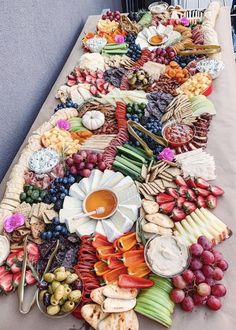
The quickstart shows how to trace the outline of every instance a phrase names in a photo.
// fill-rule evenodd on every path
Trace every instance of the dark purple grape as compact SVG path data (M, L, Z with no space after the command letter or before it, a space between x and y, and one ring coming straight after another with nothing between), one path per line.
M72 286L73 286L73 290L80 290L81 291L83 286L82 285L82 281L79 279L75 281Z
M40 289L44 289L43 290L47 289L49 284L45 281L41 281L39 284Z
M47 292L45 292L43 298L43 303L45 306L49 306L50 305L50 301L51 295Z

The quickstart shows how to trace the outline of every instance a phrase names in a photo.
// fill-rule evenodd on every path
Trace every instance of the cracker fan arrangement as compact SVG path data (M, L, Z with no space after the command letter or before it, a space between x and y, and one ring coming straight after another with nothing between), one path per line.
M139 313L167 327L171 326L176 305L181 306L175 313L189 312L204 304L207 314L221 309L227 289L221 282L228 265L222 253L217 250L217 245L226 240L232 235L231 230L217 214L217 204L224 201L224 190L216 182L214 157L206 151L209 130L216 111L214 104L207 97L214 88L214 83L224 67L221 57L221 50L214 27L220 8L219 2L211 2L199 20L187 19L185 10L179 6L173 7L162 2L151 5L148 11L144 10L126 15L119 12L108 12L97 21L96 31L88 32L83 39L84 52L77 65L65 80L65 85L59 87L56 96L59 102L52 117L33 132L28 141L10 175L0 207L0 292L7 295L18 289L20 313L28 313L35 301L42 315L57 319L72 314L75 318L82 319L95 329L128 330L139 330ZM24 294L27 285L34 285L36 293L31 305L27 310L23 308Z

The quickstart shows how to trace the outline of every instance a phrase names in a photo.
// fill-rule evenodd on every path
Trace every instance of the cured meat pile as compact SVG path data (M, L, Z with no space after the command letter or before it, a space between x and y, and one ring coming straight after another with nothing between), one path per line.
M200 44L200 45L204 44L204 35L202 30L202 26L200 25L196 25L192 30L192 35L193 43L196 44Z

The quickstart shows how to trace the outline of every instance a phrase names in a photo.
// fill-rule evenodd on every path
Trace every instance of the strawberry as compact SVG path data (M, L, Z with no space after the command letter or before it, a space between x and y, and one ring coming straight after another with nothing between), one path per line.
M16 289L19 285L21 278L21 272L14 274L13 277L13 288Z
M177 200L177 204L176 204L178 208L182 208L183 204L186 200L185 198L180 196Z
M167 191L165 192L176 199L179 197L179 194L177 190L173 188L168 188L165 190Z
M189 188L196 188L197 186L196 185L193 177L188 177L186 180L186 182Z
M209 195L206 199L206 203L208 208L212 209L216 208L217 204L217 198L213 195Z
M175 177L175 181L178 186L182 186L187 187L187 184L182 176L179 175Z
M36 281L33 275L32 270L27 270L26 273L25 277L26 283L30 285L35 283Z
M0 277L1 279L4 275L8 274L8 270L3 266L0 266Z
M29 255L39 256L39 251L38 247L35 243L31 242L29 243L28 243L27 247L27 251Z
M170 214L173 209L175 205L175 202L172 201L172 202L165 203L161 204L160 208L160 212L166 214Z
M208 190L207 190L200 188L196 188L193 190L197 193L196 194L201 196L206 197L211 194L210 193Z
M3 293L8 293L12 291L13 288L12 283L13 278L13 274L7 273L9 274L7 274L0 278L0 288L5 292Z
M175 221L179 221L183 220L186 216L185 212L181 209L176 207L172 210L172 213L170 217Z
M171 202L174 200L174 197L164 193L159 193L156 197L156 201L159 205L160 204Z
M184 186L182 186L178 188L179 193L181 197L186 197L186 194L188 190L188 188Z
M24 255L24 251L22 250L20 250L17 254L16 258L17 258L18 261L23 262Z
M186 193L186 196L189 201L196 201L196 195L192 189L188 189Z
M200 188L204 189L208 189L209 187L210 186L208 182L202 178L196 178L195 181L197 187Z
M196 203L199 208L204 207L202 208L206 208L206 201L204 197L199 195L197 198Z
M195 211L197 207L195 203L186 201L183 203L183 208L186 213L189 214L190 214Z
M18 273L21 271L21 267L19 266L15 263L13 263L13 264L10 268L10 269L13 274Z
M209 189L211 193L215 196L220 196L224 194L224 190L217 186L211 187L210 185Z
M6 265L10 267L13 265L16 259L17 255L18 252L13 252L15 253L10 253L6 260Z

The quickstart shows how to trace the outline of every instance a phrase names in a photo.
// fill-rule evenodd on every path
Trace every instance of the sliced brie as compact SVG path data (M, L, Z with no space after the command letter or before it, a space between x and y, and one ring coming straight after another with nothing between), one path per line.
M138 206L134 205L124 205L120 204L118 207L118 211L119 210L128 217L134 222L137 220L138 216L138 208L139 210Z
M66 209L77 208L81 208L82 206L82 201L74 197L68 196L66 196L63 203L63 208Z
M69 194L72 198L73 197L77 198L81 200L83 200L85 197L86 196L84 191L80 188L78 183L75 183L70 187Z
M103 175L99 185L99 188L102 188L104 186L105 182L113 176L115 172L111 170L105 170L103 173Z
M113 215L109 221L111 221L112 222L119 232L125 233L129 231L132 227L133 225L133 221L127 216L120 211L118 209L114 216Z
M122 174L119 172L113 172L113 174L108 180L103 183L103 188L112 188L116 185L124 178L123 174Z
M123 235L123 233L118 230L110 219L106 219L108 220L102 220L102 224L107 238L109 242L112 242L116 239Z
M119 200L119 203L123 204L123 202L125 202L130 199L134 197L135 196L139 196L137 189L135 185L131 186L129 189L122 191L124 190L117 192L116 193L116 194Z
M61 209L59 212L59 216L61 224L62 223L64 223L66 218L70 218L76 215L81 213L82 212L82 208L71 208L69 209Z
M70 217L65 219L65 223L69 232L71 233L75 233L76 231L79 227L80 226L87 225L89 223L90 219L89 217L81 218L77 220L74 220L73 217Z
M128 189L134 184L134 182L131 177L127 176L125 177L121 180L118 183L118 184L113 187L115 193L121 191Z
M90 178L83 178L78 184L81 190L82 189L85 193L86 195L89 194L90 190L90 187L91 183Z
M83 223L81 223L77 226L76 233L78 236L89 235L93 234L95 231L96 226L97 222L98 221L90 218L85 218L90 220Z
M98 189L99 189L99 184L102 178L103 174L103 172L97 169L93 170L89 178L90 182L91 182L90 189L92 191Z

